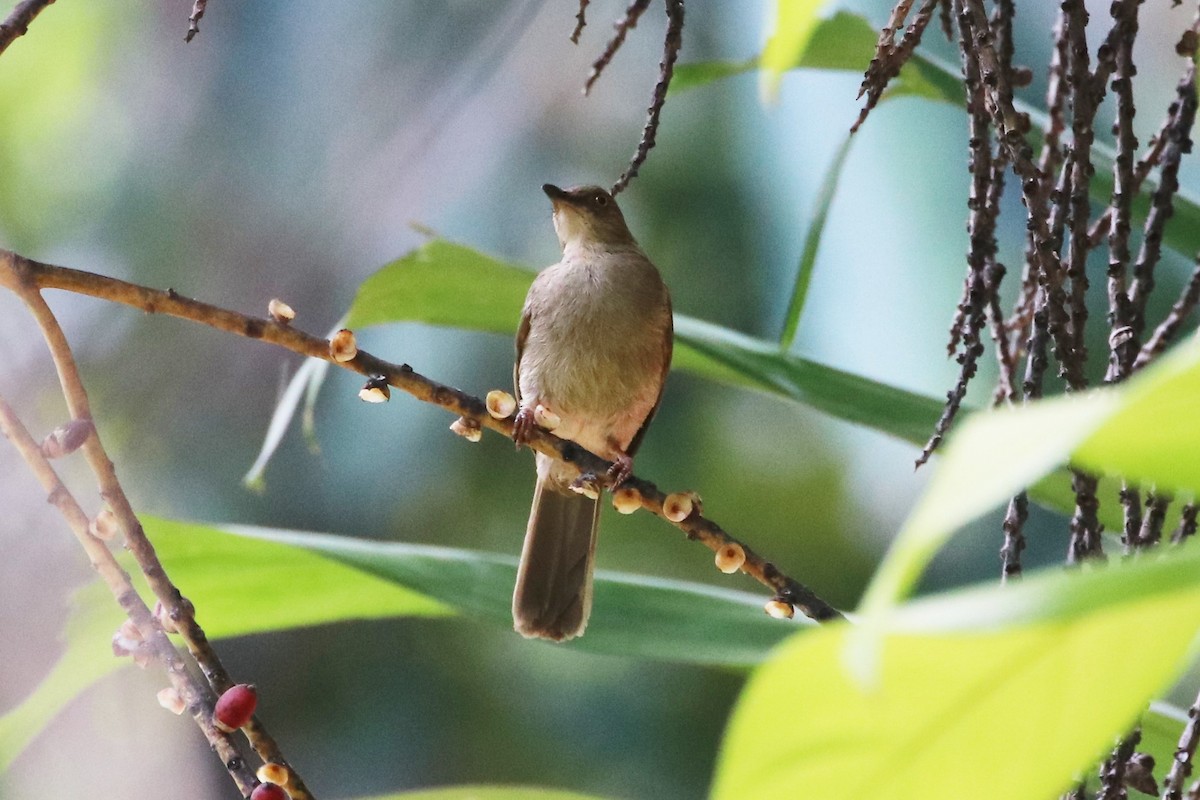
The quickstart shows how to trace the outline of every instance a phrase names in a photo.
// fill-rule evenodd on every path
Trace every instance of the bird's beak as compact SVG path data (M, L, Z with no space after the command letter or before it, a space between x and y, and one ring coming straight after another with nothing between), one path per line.
M571 201L571 195L566 191L555 185L547 183L542 186L543 192L551 199L552 203L556 205L561 202L568 203Z

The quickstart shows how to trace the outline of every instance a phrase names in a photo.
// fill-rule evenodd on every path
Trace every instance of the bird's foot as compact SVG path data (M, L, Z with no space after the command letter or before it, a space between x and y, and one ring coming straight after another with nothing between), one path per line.
M620 487L633 473L633 458L625 453L618 453L607 473L610 490L614 491Z

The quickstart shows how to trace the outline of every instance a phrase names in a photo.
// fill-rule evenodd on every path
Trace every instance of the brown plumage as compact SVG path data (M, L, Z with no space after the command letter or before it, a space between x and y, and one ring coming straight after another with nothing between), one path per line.
M528 292L517 337L514 381L520 406L513 436L521 445L534 427L534 409L540 404L560 418L554 432L615 463L609 477L616 487L632 473L632 458L659 403L672 352L671 300L658 272L634 240L612 195L595 185L563 190L548 184L542 188L552 200L554 226L564 252L561 261L540 273ZM582 634L590 612L599 502L570 490L571 473L549 458L538 453L536 486L513 599L514 629L526 636L562 641Z

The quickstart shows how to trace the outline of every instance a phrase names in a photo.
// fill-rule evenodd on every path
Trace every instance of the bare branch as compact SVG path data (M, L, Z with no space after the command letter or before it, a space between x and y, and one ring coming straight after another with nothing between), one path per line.
M483 400L415 373L409 365L388 363L360 349L351 361L335 361L329 351L329 341L266 318L254 318L181 296L172 290L162 291L91 273L39 263L0 249L0 285L16 288L20 283L38 289L56 288L125 304L150 313L160 313L198 322L236 335L267 342L305 356L321 359L366 376L382 376L390 386L403 390L419 400L439 406L480 426L512 438L512 419L496 420L487 411ZM775 597L790 604L815 621L840 619L842 614L811 591L727 533L717 523L705 517L699 509L681 521L669 520L662 508L667 495L650 482L634 477L622 484L637 491L643 508L662 518L715 553L730 544L739 544L747 555L742 571L774 591ZM569 442L537 428L529 444L533 449L571 466L578 474L605 475L613 464Z
M593 85L603 72L622 45L629 30L635 27L640 17L649 5L651 0L632 0L623 17L614 24L615 33L606 46L600 57L597 58L587 79L583 90L585 95L589 93Z
M15 39L27 33L28 27L35 17L56 0L21 0L6 19L0 23L0 54L2 54Z
M586 10L591 0L579 0L579 5L576 17L577 23L570 37L571 42L577 45L582 32L586 25Z
M629 165L611 188L611 193L615 195L622 191L637 174L649 152L654 146L662 109L665 103L676 60L682 45L682 33L684 22L684 0L666 0L666 8L668 23L664 43L664 52L660 67L660 75L655 87L642 135L634 155Z

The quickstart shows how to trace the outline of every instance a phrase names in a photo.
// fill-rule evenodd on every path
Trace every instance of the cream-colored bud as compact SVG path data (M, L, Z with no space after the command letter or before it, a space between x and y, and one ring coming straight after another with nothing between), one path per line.
M672 493L667 496L663 503L663 512L665 517L672 522L681 522L688 518L692 513L694 507L692 497L686 493Z
M284 765L273 762L268 762L259 767L256 773L258 780L263 783L271 783L282 787L286 787L290 778L290 774L288 770Z
M355 333L347 329L341 329L334 334L330 341L330 354L334 361L341 363L349 362L355 358L358 352Z
M370 382L359 391L358 396L360 400L370 403L382 403L387 402L390 398L390 389L387 384L378 384Z
M794 615L794 607L789 603L778 600L771 600L765 604L764 611L770 616L777 619L791 619Z
M631 487L623 487L613 492L613 505L618 512L624 514L631 514L642 507L641 495L637 490Z
M94 430L94 426L90 419L82 418L71 420L56 428L46 436L41 445L41 451L48 460L62 457L76 451L90 437Z
M745 552L742 546L735 542L729 542L717 550L715 556L715 565L722 573L731 574L737 572L744 564L746 559Z
M488 392L486 396L486 407L489 414L496 419L505 419L511 416L515 412L517 405L515 398L509 393L505 391L497 389Z
M109 508L105 507L98 514L89 524L89 531L94 538L103 541L111 541L116 535L119 529L115 515Z
M460 436L472 442L479 442L482 437L482 429L477 421L464 417L460 417L450 424L450 430Z
M277 298L274 298L269 301L268 310L269 316L276 322L282 324L289 324L296 316L294 309L285 302Z
M598 499L600 491L599 485L593 476L587 475L580 475L568 486L571 490L588 498L593 500Z
M157 699L160 705L165 709L177 715L181 715L187 707L183 699L174 687L168 687L161 690L157 693Z
M534 410L534 418L537 425L542 428L548 431L554 431L561 423L561 419L558 414L554 412L542 404L538 404Z

